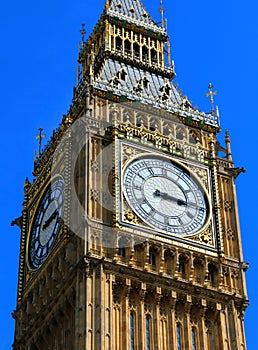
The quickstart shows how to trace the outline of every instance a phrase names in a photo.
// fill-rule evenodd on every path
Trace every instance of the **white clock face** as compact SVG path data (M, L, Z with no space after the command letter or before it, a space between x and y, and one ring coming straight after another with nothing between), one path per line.
M64 195L64 183L63 178L59 177L54 179L45 192L41 200L36 212L35 219L34 219L30 235L29 242L28 254L29 264L32 269L37 269L43 264L51 250L60 227L61 219L63 211Z
M133 161L125 170L123 178L123 185L124 195L130 207L137 215L141 219L150 226L171 234L180 235L191 235L197 233L206 223L209 213L209 208L207 199L203 190L196 180L190 176L186 170L166 159L167 158L146 156L146 157Z

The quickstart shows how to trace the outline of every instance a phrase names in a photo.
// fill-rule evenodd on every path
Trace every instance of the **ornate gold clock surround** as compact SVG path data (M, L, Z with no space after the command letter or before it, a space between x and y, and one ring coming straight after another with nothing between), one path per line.
M187 240L211 247L212 248L216 248L216 243L214 227L214 220L210 214L202 229L193 235L185 235L182 237L175 235L166 233L150 227L139 218L135 212L131 210L123 194L123 186L120 182L120 199L121 203L120 210L120 224L131 227L135 229L143 230L157 236L171 238L172 241L183 241ZM127 157L121 157L122 161L121 161L119 177L122 181L124 169L135 159L139 159L147 155L162 157L181 164L190 171L194 166L197 171L204 173L202 179L197 176L199 175L192 175L201 183L206 185L207 196L210 208L212 208L211 187L210 171L207 166L203 166L195 164L191 161L185 159L181 159L177 157L172 157L168 155L164 155L164 153L157 150L153 151L151 148L144 146L138 146L129 141L119 141L119 154L123 154Z

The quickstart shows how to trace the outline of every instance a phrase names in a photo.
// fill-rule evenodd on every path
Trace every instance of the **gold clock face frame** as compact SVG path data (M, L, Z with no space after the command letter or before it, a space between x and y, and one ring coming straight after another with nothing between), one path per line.
M155 153L145 153L136 156L127 163L122 172L122 181L121 185L122 193L127 204L133 212L145 225L152 229L157 230L170 236L183 237L195 236L205 229L211 218L211 204L209 196L206 190L197 178L180 162L164 155Z
M27 264L31 270L38 270L46 260L50 253L56 240L57 236L59 232L62 219L64 204L64 181L62 177L58 176L51 180L45 188L42 195L39 200L32 222L27 242Z

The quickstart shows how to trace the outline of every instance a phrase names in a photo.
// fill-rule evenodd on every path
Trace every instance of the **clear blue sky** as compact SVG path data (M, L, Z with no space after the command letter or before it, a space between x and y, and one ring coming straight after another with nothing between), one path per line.
M13 338L14 324L10 315L15 308L19 245L19 229L10 227L11 220L20 215L23 198L23 183L26 176L31 177L33 162L33 153L37 146L35 136L39 126L43 126L48 136L61 120L62 114L66 112L71 101L75 77L77 53L77 44L80 39L79 29L83 21L86 25L88 35L103 9L104 0L56 0L34 1L30 0L20 1L15 0L11 2L2 2L0 6L0 40L1 111L0 148L1 152L0 211L1 222L0 269L0 350L11 349ZM258 314L257 287L257 248L258 244L257 219L257 142L258 118L257 111L258 51L257 46L258 30L257 21L258 5L257 1L223 0L212 1L202 0L164 0L166 6L172 47L172 56L175 61L177 74L176 81L191 101L201 109L208 111L210 107L205 95L210 80L218 93L216 101L220 108L223 133L228 127L232 140L233 154L236 166L247 168L247 173L237 178L237 185L245 260L250 262L250 268L247 274L250 306L246 314L246 329L248 350L257 350L257 333L256 318ZM159 0L144 0L145 5L154 18L159 18Z

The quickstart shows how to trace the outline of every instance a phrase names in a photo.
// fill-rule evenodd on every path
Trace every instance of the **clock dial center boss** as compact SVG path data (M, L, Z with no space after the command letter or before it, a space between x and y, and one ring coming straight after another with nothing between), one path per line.
M126 200L130 207L139 218L151 227L177 235L190 235L199 232L207 222L210 211L206 192L194 177L190 175L189 171L177 163L163 157L146 156L133 160L126 168L123 175L123 192Z

